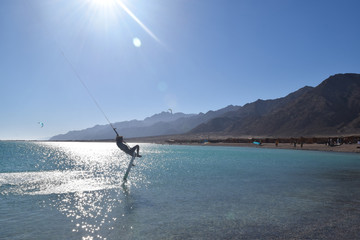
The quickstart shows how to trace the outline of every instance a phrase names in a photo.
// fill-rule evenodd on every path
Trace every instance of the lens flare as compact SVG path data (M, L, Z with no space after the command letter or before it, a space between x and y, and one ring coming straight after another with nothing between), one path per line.
M140 48L142 44L140 39L136 37L134 38L133 39L133 44L134 46L139 48L139 46Z
M139 20L135 15L121 0L117 0L116 3L131 17L134 21L138 23L141 28L147 33L156 41L159 43L161 43L160 39L148 28L147 27L144 23Z

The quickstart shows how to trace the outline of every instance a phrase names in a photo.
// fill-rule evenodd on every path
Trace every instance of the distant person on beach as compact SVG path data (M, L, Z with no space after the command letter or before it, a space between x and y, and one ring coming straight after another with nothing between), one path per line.
M139 145L133 146L135 147L130 148L130 146L124 141L122 136L117 135L116 139L116 143L119 148L126 153L132 156L135 151L137 151L136 153L136 157L141 157L143 156L139 155L139 149L140 149Z

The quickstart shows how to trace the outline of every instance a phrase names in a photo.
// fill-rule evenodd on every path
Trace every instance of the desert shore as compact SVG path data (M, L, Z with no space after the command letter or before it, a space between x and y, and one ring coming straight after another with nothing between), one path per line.
M162 136L154 137L136 138L128 139L129 142L133 142L154 143L158 144L181 145L213 146L222 146L243 147L266 148L280 149L303 150L320 151L337 152L360 153L360 144L358 144L358 137L334 138L336 137L307 138L285 138L279 139L271 138L273 139L259 137L253 138L233 138L225 137L219 138L213 137L208 140L200 140L205 139L204 136L199 137L199 136L193 137L177 135L178 136ZM341 139L341 144L329 144L327 139ZM261 145L253 144L253 141L257 141L261 142Z
M252 143L208 143L206 144L190 144L193 145L216 146L223 146L244 147L264 148L279 149L304 150L319 151L340 152L356 153L360 153L360 145L358 144L344 144L337 146L333 146L333 147L325 145L326 144L315 144L317 143L309 144L303 144L302 148L300 144L297 144L294 148L294 145L289 143L279 143L277 147L274 143L264 143L259 146Z
M360 153L360 145L358 142L360 138L359 136L355 137L347 137L336 138L332 137L310 138L281 138L277 139L273 138L263 138L259 137L253 138L223 138L225 137L215 138L213 137L206 141L204 136L200 137L192 137L180 135L173 135L171 136L159 136L151 137L129 138L124 140L130 144L133 143L151 143L165 145L182 145L211 146L247 147L260 148L285 149L294 150L324 151L333 152ZM105 139L103 140L67 140L70 142L113 142L115 139ZM329 144L326 139L341 139L341 144ZM254 144L255 141L261 142L261 145ZM351 142L347 140L351 138Z

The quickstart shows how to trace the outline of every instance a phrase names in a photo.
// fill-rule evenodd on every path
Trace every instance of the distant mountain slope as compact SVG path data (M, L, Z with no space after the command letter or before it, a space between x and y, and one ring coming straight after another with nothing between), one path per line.
M338 74L328 78L315 88L307 87L301 89L283 98L265 101L261 100L246 105L237 111L213 119L194 128L190 133L195 134L214 133L232 135L250 135L273 136L285 136L347 134L360 133L360 74Z
M328 78L316 87L304 87L284 97L271 100L260 100L241 106L234 106L230 105L216 111L210 111L206 113L192 114L161 112L141 121L136 120L121 122L113 124L119 133L127 138L181 134L213 134L232 136L246 135L259 136L275 136L279 137L351 134L360 134L360 74L337 74ZM107 125L98 125L91 128L70 132L52 137L50 140L91 140L110 139L114 138L114 131Z
M138 137L142 135L141 129L151 128L151 126L159 122L165 123L177 120L181 118L185 119L195 115L193 114L176 113L172 114L168 112L161 112L163 113L156 114L150 117L145 118L143 121L137 120L126 121L114 123L113 125L121 135L128 137ZM49 140L92 140L109 139L114 138L114 132L109 125L96 125L96 126L82 130L71 131L67 133L54 136ZM144 134L147 134L145 130Z
M144 119L143 121L136 120L114 123L113 126L117 129L118 133L122 135L126 138L136 137L157 136L161 135L180 134L186 133L198 125L211 119L220 116L225 113L239 109L240 107L230 105L230 106L224 108L216 111L210 111L205 114L202 113L198 114L192 114L176 113L172 114L168 112L163 112ZM111 139L115 137L112 129L107 125L98 125L91 128L75 131L71 131L67 133L54 136L49 140L92 140Z

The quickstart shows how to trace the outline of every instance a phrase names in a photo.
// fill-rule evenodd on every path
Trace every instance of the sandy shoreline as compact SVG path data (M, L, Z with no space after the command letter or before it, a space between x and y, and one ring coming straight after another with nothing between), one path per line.
M134 143L149 143L165 145L183 145L206 146L221 146L242 147L265 148L279 149L300 150L320 151L335 152L360 153L360 144L354 143L345 143L340 145L330 146L324 143L311 143L304 141L301 147L299 139L296 139L297 144L294 147L294 142L295 138L281 139L286 141L280 141L276 147L275 142L271 142L261 141L263 143L260 145L252 144L252 140L246 139L240 139L240 142L230 141L224 138L215 140L205 141L199 139L201 138L186 138L177 136L166 136L146 137L125 139L125 141L131 144ZM80 140L68 141L69 142L112 142L116 140L112 139L107 139L105 140L88 140L78 141ZM63 142L61 141L49 141L52 142Z
M298 140L297 143L294 147L294 143L292 139L288 139L284 142L279 141L278 146L276 146L275 142L264 142L263 140L261 145L252 144L252 141L247 140L247 142L228 142L224 139L219 139L215 141L198 141L198 139L191 138L185 139L179 138L179 136L162 136L160 137L136 138L128 139L128 142L147 143L161 144L176 145L184 145L207 146L221 146L244 147L265 148L280 149L303 150L320 151L337 152L360 153L360 144L355 143L347 144L343 144L336 146L330 146L324 143L311 143L305 142L301 145Z
M222 146L243 147L265 148L278 149L303 150L317 151L338 152L356 153L360 153L360 145L358 144L345 144L338 146L331 147L324 144L303 144L302 148L298 143L295 148L294 145L289 143L279 143L277 147L276 147L274 143L264 143L260 146L250 143L207 143L205 144L185 144L188 145L209 146ZM175 144L178 145L182 145L180 144Z
M236 137L232 136L221 136L213 134L215 135L174 135L160 136L146 137L126 139L128 142L164 144L175 145L184 145L207 146L222 146L243 147L266 148L280 149L303 150L335 152L360 153L360 144L357 143L360 141L360 136L356 135L348 136L323 136L315 137L281 138L257 136L258 137L250 136L240 136ZM257 145L253 143L255 141L261 142L261 145ZM276 147L276 142L278 143Z

